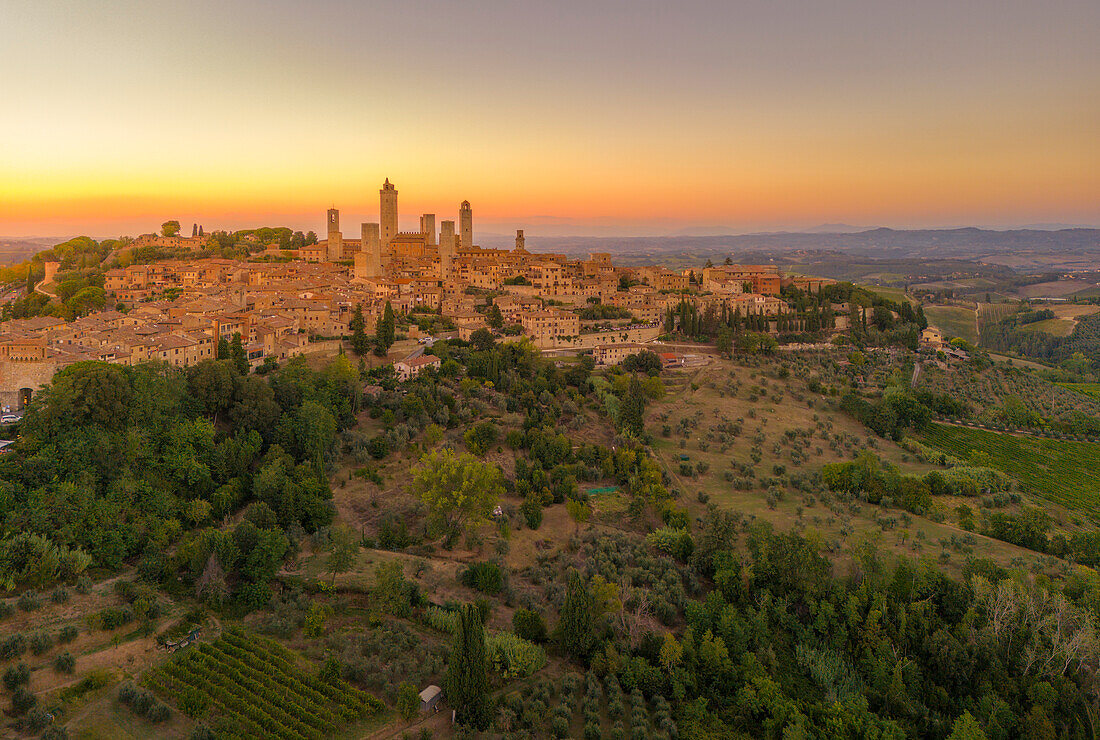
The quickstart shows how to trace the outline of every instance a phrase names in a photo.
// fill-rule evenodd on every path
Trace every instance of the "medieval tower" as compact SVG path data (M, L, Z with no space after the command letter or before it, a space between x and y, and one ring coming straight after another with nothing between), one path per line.
M380 222L381 232L380 236L382 249L388 249L390 241L398 234L398 192L393 184L387 178L380 191Z
M448 279L451 275L453 264L453 260L455 253L455 233L454 229L455 225L454 221L442 221L439 240L440 276L443 279Z
M355 256L355 268L354 273L356 278L379 278L383 276L379 223L361 223L361 249Z
M469 201L463 201L460 207L459 217L460 235L460 244L463 249L469 249L473 247L472 228L472 210Z
M420 232L426 235L425 245L429 247L436 247L435 218L435 214L423 214L420 218Z
M329 208L327 215L328 228L327 255L329 261L341 260L343 256L342 239L339 222L339 211L334 208Z

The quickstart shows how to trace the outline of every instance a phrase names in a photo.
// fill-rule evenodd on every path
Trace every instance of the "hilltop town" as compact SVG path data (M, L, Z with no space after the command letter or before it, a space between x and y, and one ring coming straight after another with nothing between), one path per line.
M297 247L260 243L250 234L251 251L246 259L188 258L187 252L201 253L214 237L196 224L190 237L174 234L145 234L126 244L126 251L165 250L180 257L106 270L103 276L104 308L68 320L46 314L0 322L0 403L16 411L60 369L83 359L130 365L153 359L184 368L217 357L219 340L238 337L251 369L312 352L335 352L333 340L352 336L357 310L370 333L390 305L409 339L428 338L435 332L467 340L481 328L507 338L528 338L536 348L590 351L599 359L623 354L612 348L654 341L665 331L666 317L686 302L702 313L767 317L762 329L776 331L790 306L780 295L784 287L813 293L833 281L784 275L771 265L704 265L675 272L658 266L631 267L614 264L609 253L590 254L587 260L527 250L523 230L519 230L512 250L482 248L476 245L472 206L463 200L457 220L441 220L437 231L435 214L421 215L419 232L398 231L398 189L387 179L380 190L379 223L361 223L359 239L343 237L338 209L327 211L327 238ZM65 275L60 261L47 261L35 293L54 300Z

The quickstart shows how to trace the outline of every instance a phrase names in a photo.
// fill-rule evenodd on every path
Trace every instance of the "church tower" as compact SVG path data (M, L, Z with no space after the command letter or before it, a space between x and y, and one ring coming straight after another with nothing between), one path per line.
M380 209L381 245L383 249L388 248L390 241L398 234L398 192L393 184L387 178L380 192Z
M342 240L342 236L340 231L339 216L339 211L334 208L330 208L327 213L328 230L327 253L327 259L331 261L341 260L343 255Z
M462 249L469 249L473 247L472 228L472 210L469 201L463 201L460 207L459 218L461 245Z
M524 231L520 229L516 231L515 244L515 251L520 252L525 252L525 242Z

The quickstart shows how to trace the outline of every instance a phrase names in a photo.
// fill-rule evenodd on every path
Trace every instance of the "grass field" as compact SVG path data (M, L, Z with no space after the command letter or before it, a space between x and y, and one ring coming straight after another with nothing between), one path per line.
M864 288L871 292L889 300L900 303L908 300L906 295L904 289L872 285L865 285Z
M1076 323L1072 320L1068 319L1055 318L1038 321L1026 324L1019 328L1023 331L1032 332L1040 332L1060 337L1070 336Z
M921 438L926 444L963 459L971 458L971 451L988 454L987 464L1017 479L1026 490L1073 509L1091 512L1100 512L1100 445L1092 443L1055 440L999 433L985 430L936 424L932 424Z
M975 312L971 309L953 306L929 306L923 310L930 325L938 327L946 336L961 338L973 343L978 341L975 318Z

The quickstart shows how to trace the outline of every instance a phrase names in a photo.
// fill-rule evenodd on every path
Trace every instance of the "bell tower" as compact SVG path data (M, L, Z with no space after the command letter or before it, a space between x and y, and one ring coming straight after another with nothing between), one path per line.
M327 213L327 226L328 230L327 253L327 259L331 261L341 260L343 256L342 237L340 230L339 215L339 211L334 208L330 208Z

